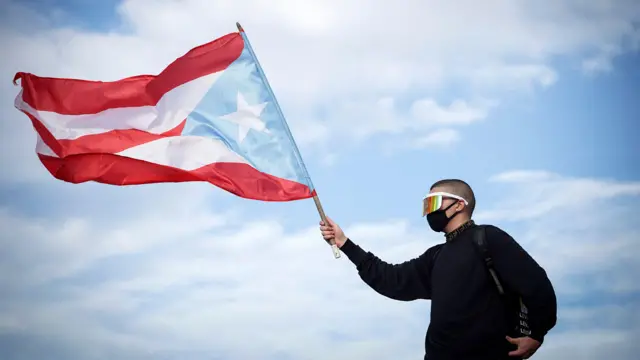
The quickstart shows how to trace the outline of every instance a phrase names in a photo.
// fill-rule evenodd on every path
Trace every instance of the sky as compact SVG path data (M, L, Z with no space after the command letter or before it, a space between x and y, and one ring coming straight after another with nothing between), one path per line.
M422 198L433 182L446 177L468 180L477 196L476 222L496 225L511 234L547 271L559 297L558 322L534 359L636 359L640 348L640 223L636 220L640 205L640 102L640 7L635 0L560 0L543 2L531 0L395 0L321 0L123 0L0 0L0 150L0 357L4 360L80 360L267 359L271 360L362 359L421 359L429 314L429 301L399 302L382 297L362 283L348 258L334 259L317 228L319 218L312 200L274 203L241 199L202 182L119 187L89 183L74 185L52 179L35 156L36 135L27 118L12 106L19 89L10 82L16 72L107 81L140 74L155 74L189 49L235 30L236 20L244 27L287 118L326 211L356 243L389 262L403 262L445 239L430 230L421 214Z

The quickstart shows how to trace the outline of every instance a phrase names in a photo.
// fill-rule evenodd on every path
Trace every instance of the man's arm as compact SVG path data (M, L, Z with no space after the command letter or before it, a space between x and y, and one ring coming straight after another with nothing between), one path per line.
M528 310L528 320L531 333L530 337L542 343L545 335L555 326L557 319L557 301L554 289L544 269L507 233L493 226L487 226L487 243L494 262L494 267L506 286L519 294Z
M430 249L419 257L400 264L390 264L381 260L370 252L366 252L348 238L341 248L342 252L355 264L361 278L366 283L377 292L392 299L403 301L409 301L419 299L431 299L430 271L434 248Z

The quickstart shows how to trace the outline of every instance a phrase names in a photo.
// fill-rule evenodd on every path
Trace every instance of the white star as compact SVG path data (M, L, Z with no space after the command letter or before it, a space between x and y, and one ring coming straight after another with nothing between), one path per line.
M267 102L255 105L249 105L243 95L238 91L237 98L237 111L220 117L220 118L234 123L238 125L238 142L241 143L246 137L250 129L252 129L266 133L270 133L265 124L259 117L267 104Z

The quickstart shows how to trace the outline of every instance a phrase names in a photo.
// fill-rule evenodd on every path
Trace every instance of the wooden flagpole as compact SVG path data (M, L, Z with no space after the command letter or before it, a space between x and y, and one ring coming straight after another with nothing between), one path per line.
M313 197L314 202L321 219L325 224L328 224L325 213L322 206L316 191L316 193ZM329 242L331 246L334 256L336 259L340 258L340 251L336 244L335 239L330 239Z
M310 185L313 187L310 176L307 170L296 143L291 133L283 113L269 84L258 60L248 40L246 33L240 23L236 22L237 29L242 34L246 42L246 45L254 60L261 76L270 94L274 100L274 104L279 114L284 122L284 127L288 134L290 139L293 143L296 153L297 159L304 170L305 174ZM326 224L328 224L327 218L317 193L314 188L315 195L314 193L313 199L321 220ZM340 252L335 242L335 239L330 239L329 242L331 246L334 257L337 259L341 257Z

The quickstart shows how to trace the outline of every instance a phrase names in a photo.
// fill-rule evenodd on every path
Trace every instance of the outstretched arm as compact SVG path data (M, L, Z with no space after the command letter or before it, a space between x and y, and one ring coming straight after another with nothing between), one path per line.
M356 266L362 280L379 293L392 299L404 301L409 301L419 299L431 299L430 275L432 260L436 246L430 249L419 257L401 264L390 264L383 261L371 253L365 251L346 237L342 229L329 218L327 218L327 224L320 222L320 230L325 241L334 240L336 244Z
M418 257L400 264L390 264L378 258L370 252L366 252L348 238L341 248L341 249L356 266L362 280L377 292L392 299L403 301L409 301L419 299L431 299L430 273L431 263L433 257L434 247Z

